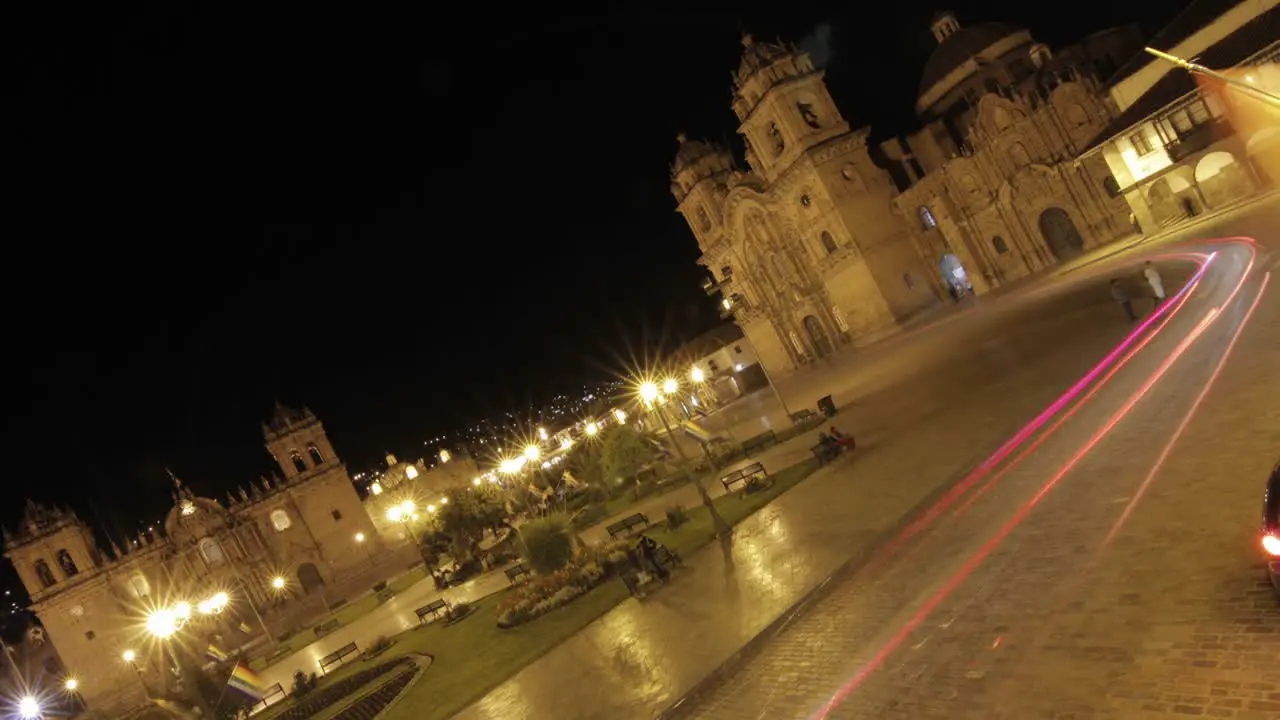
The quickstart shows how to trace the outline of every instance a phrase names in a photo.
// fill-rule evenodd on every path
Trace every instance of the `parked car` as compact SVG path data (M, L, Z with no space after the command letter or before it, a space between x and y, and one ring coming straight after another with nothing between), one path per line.
M1278 464L1269 477L1264 498L1264 508L1261 535L1261 545L1267 556L1269 578L1275 591L1280 595L1280 464Z

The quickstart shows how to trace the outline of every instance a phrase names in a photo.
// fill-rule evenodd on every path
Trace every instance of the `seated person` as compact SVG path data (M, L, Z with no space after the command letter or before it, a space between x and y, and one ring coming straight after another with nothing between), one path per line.
M829 447L833 446L837 443L836 439L824 432L819 431L818 440L819 444L825 447Z
M830 436L835 444L842 448L853 449L856 445L854 438L845 434L838 430L835 426L830 426Z

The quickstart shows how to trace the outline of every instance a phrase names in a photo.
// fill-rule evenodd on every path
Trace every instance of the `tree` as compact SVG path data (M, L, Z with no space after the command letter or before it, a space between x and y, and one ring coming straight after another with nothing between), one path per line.
M628 425L622 425L610 430L604 439L602 451L602 468L605 478L611 480L632 480L657 457L657 451L645 435Z
M496 530L505 524L507 518L505 506L499 493L485 486L475 489L454 489L447 493L448 501L437 508L437 518L442 533L450 538L451 555L461 564L474 559L478 552L486 530Z

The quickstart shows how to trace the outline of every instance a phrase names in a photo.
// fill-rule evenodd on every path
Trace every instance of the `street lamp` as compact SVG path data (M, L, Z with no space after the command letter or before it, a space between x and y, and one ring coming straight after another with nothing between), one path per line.
M539 459L541 452L537 446L532 444L525 447L523 453L526 458L531 461L536 461Z
M626 423L627 414L621 409L615 409L613 413L617 421L620 425Z
M584 429L587 436L595 436L599 431L599 426L594 422L588 422Z
M694 366L691 371L691 378L694 383L701 383L705 381L705 373L700 367Z
M127 663L133 663L136 659L136 652L131 649L126 649L122 654L122 659Z
M358 543L363 543L365 540L365 534L362 532L357 532L354 537L355 541Z
M33 696L27 695L20 699L18 708L20 717L25 720L39 718L41 714L41 707L38 701Z
M726 536L730 529L718 512L701 480L692 470L692 466L682 447L675 437L661 404L656 404L659 394L656 384L650 381L645 381L639 387L639 394L648 407L656 411L668 437L680 458L683 467L688 473L699 494L701 501L708 511L712 520L716 535L720 537ZM674 379L668 378L664 383L664 389L669 388L668 395L679 388Z
M662 388L663 392L668 395L674 395L678 389L678 382L673 378L668 378L664 380Z
M182 629L191 616L191 605L183 600L170 608L160 608L153 611L146 617L145 626L147 631L163 644L169 654L175 669L175 679L179 682L183 692L201 717L210 717L211 711L195 684L188 671L178 657L174 648L174 643L166 642ZM211 598L200 604L210 608L218 602ZM229 600L223 592L213 596L219 600ZM127 658L130 651L126 651Z
M78 680L73 677L69 677L64 681L64 685L65 689L69 692L75 692L78 687Z
M271 584L272 588L277 590L281 590L285 588L286 582L285 578L281 576L277 576L272 579Z

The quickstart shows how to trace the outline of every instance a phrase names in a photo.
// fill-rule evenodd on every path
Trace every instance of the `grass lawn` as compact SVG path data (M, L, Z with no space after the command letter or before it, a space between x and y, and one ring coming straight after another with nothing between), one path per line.
M385 716L385 720L446 720L626 599L630 595L621 581L611 580L561 608L512 629L499 629L496 624L496 607L509 591L498 593L477 603L474 614L449 628L438 622L397 635L395 645L372 662L380 663L413 651L434 656L434 663ZM735 525L813 473L819 465L810 459L773 474L774 485L767 490L748 495L737 493L715 499L714 504L726 522ZM673 530L659 524L648 534L686 557L714 539L709 512L701 506L687 510L688 521ZM332 682L369 666L356 661L323 678L322 683ZM285 701L255 718L267 720L291 704Z
M261 649L262 656L251 659L249 665L252 670L260 671L266 667L266 656L286 647L291 654L316 641L313 628L332 619L337 619L340 625L344 626L367 614L379 605L376 593L371 592L354 601L346 604L335 611L310 623L310 625L274 646L268 645ZM398 594L426 577L425 570L420 567L416 567L388 581L388 588ZM289 655L282 653L278 659L283 659Z

